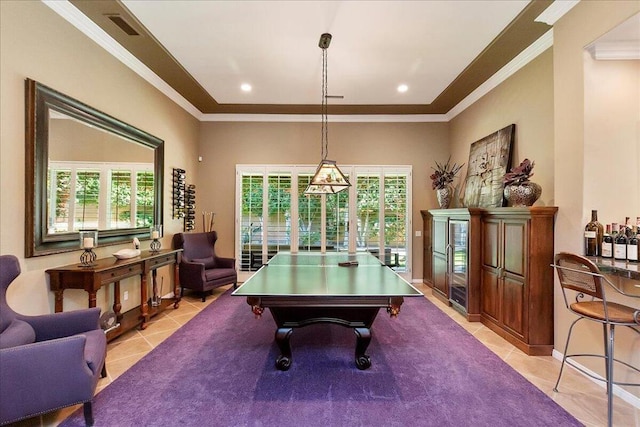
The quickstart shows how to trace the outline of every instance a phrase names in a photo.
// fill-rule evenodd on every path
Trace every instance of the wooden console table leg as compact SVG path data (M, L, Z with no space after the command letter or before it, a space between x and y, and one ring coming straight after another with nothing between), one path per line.
M141 276L141 318L142 322L141 325L141 329L146 329L149 318L149 312L147 298L147 274L145 271Z
M97 292L89 292L89 308L97 307L96 306L96 298Z
M55 312L62 312L63 310L63 294L64 290L60 289L55 291Z
M114 300L113 309L116 316L117 321L119 322L123 319L123 315L121 312L121 308L122 308L121 304L120 287L120 281L116 281L115 283L114 281Z
M174 303L174 309L178 309L181 299L180 287L179 278L179 258L173 266L174 278L174 288L173 290L175 302Z

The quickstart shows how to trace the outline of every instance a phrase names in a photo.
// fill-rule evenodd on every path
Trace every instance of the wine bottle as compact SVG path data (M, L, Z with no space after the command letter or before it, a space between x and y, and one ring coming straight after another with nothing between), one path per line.
M585 256L601 256L602 241L604 232L602 224L597 221L597 210L591 210L591 220L585 227L584 235L585 243Z
M613 238L611 234L612 229L611 224L606 224L606 230L603 236L603 241L601 247L601 256L604 258L613 258Z
M617 260L625 260L626 262L627 256L627 242L628 240L624 231L620 231L616 233L615 226L613 231L615 235L613 246L614 258Z
M632 236L628 239L627 246L627 257L628 261L637 263L639 260L640 238L640 235L638 235L638 227L634 225L632 228Z
M628 239L632 237L632 229L630 221L630 217L625 217L625 222L624 229L623 229L625 234Z

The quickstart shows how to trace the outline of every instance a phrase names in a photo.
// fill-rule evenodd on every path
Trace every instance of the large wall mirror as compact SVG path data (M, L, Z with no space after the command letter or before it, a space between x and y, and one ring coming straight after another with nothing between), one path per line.
M98 246L130 242L134 237L149 238L149 226L162 223L164 148L162 140L37 82L26 79L26 233L25 256L30 257L79 250L79 230L98 229Z

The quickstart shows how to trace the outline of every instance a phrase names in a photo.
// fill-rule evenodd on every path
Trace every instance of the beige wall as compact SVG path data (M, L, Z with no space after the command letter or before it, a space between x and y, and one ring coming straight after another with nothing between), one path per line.
M216 211L216 229L219 234L220 252L228 257L234 255L235 173L235 164L284 164L317 165L320 160L320 123L223 123L211 122L202 124L200 152L204 159L198 166L197 211ZM442 162L448 158L448 123L338 123L329 121L329 158L341 164L368 165L413 165L413 200L412 227L414 236L416 230L422 230L420 210L436 208L437 203L429 179L431 168L435 161ZM422 238L413 237L413 278L422 278Z
M584 57L584 91L585 95L584 144L584 216L589 209L597 209L602 224L614 222L623 223L626 216L631 217L634 225L636 216L640 216L640 60L594 60L585 50ZM610 159L611 164L607 164L603 159Z
M9 289L8 298L11 305L21 313L36 314L53 311L53 295L49 290L46 268L78 262L80 252L24 259L25 170L24 125L25 121L24 96L25 78L31 78L154 135L165 141L165 189L170 188L170 167L180 167L190 170L195 168L199 128L199 122L39 1L0 1L0 8L0 151L2 188L0 192L0 253L19 256L23 273ZM164 208L165 236L163 246L170 247L170 235L181 230L181 221L171 220L170 198L165 197ZM87 306L87 295L82 291L65 291L65 311ZM131 299L123 303L123 311L139 304L138 284L134 278L123 283L123 290L130 290ZM98 303L103 309L112 304L112 297L101 291L98 295ZM106 257L124 246L98 247L98 256ZM169 280L166 266L160 273ZM126 153L121 153L123 161L127 159Z
M593 113L585 98L589 99L595 89L589 89L585 93L585 84L590 73L585 71L585 47L603 34L631 16L640 11L640 1L582 1L554 25L554 73L555 91L554 95L555 179L555 200L559 209L555 230L555 251L583 252L582 232L594 204L601 204L589 194L604 194L617 192L615 175L604 174L601 181L592 179L592 171L584 160L591 150L590 146L598 134L597 126L607 126L608 121L614 120L612 112ZM640 365L640 338L626 329L618 329L616 335L617 357ZM556 284L555 315L555 349L562 349L569 325L573 318L565 308L561 295ZM582 327L578 334L580 341L576 343L576 350L595 349L602 351L601 327ZM600 159L605 168L614 168L606 163L615 161L615 156L607 156ZM607 217L624 217L626 211L610 212ZM602 363L597 366L588 365L603 376ZM625 303L638 307L638 302L627 299ZM604 138L598 143L608 145L611 138ZM636 396L640 396L640 390L627 389ZM629 135L634 135L631 129Z
M71 119L56 119L50 118L48 140L49 144L48 151L49 160L56 161L81 161L115 163L124 161L134 163L154 163L154 153L153 149L120 137L116 135ZM126 153L126 158L123 158L123 153Z
M513 166L517 165L525 158L535 161L533 181L542 186L542 195L535 205L553 206L554 202L553 107L553 56L552 49L549 49L450 121L450 139L452 159L459 163L468 163L470 147L472 143L512 123L516 125L515 140L511 157ZM466 176L467 165L459 175Z

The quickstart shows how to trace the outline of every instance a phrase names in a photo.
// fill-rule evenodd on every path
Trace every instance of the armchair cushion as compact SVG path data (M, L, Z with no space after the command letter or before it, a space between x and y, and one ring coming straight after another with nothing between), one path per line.
M213 256L206 258L202 258L192 259L191 261L195 263L199 263L204 264L204 269L209 269L216 268L216 265L215 258Z
M227 278L230 278L230 280L235 280L237 274L234 268L216 268L209 270L205 270L205 277L208 282L214 281Z
M35 330L25 321L14 319L5 330L0 333L0 349L8 348L28 344L34 343L36 339Z

